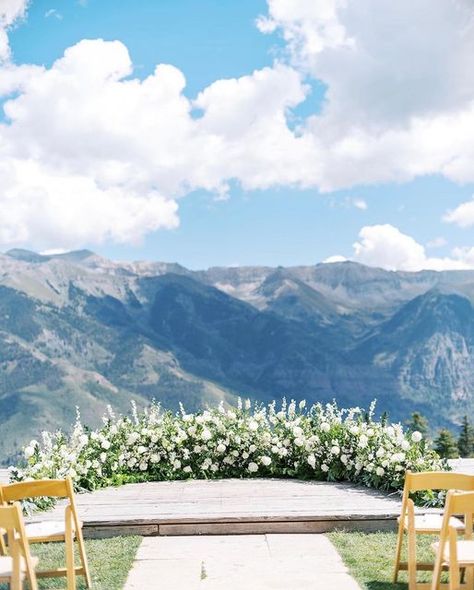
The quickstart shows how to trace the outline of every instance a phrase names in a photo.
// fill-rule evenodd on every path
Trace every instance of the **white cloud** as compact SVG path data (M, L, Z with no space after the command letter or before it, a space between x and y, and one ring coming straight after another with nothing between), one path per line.
M368 208L367 202L363 199L359 198L354 198L352 201L354 207L360 210L367 210Z
M447 245L447 241L444 237L440 236L439 236L427 242L426 245L427 248L440 248L446 245Z
M474 195L472 200L466 202L461 204L453 210L446 213L443 219L447 222L454 223L463 228L470 227L474 225Z
M45 12L44 17L47 18L53 17L58 20L62 20L63 18L62 14L56 9L54 8L50 8L52 9L49 9Z
M474 170L471 164L474 157L474 70L471 65L474 52L474 8L471 0L447 0L443 2L420 0L416 2L383 0L268 0L269 14L257 22L263 32L280 31L287 43L291 61L298 68L328 85L322 113L309 118L306 127L320 147L321 169L318 184L325 191L357 184L408 180L419 175L439 173L455 181L464 182L474 181Z
M281 31L288 47L288 59L236 79L217 80L191 100L184 95L185 75L172 65L161 64L144 81L133 77L133 68L127 48L119 41L85 40L68 49L50 68L9 63L6 31L26 10L25 0L4 0L0 12L0 95L16 94L4 104L6 120L0 127L0 209L8 212L0 218L0 241L7 244L26 243L43 249L58 246L70 247L107 240L135 241L156 228L176 228L178 199L199 187L225 199L230 182L236 180L246 189L264 189L274 186L316 187L326 191L363 184L407 180L420 175L436 173L459 182L474 181L474 71L469 63L474 50L473 11L471 0L396 2L385 0L268 0L269 13L257 22L263 32ZM287 122L293 108L305 101L309 91L305 83L307 75L328 85L324 108L294 129ZM405 241L413 256L401 263L407 266L433 260ZM358 198L350 204L362 210L368 205ZM459 224L457 209L448 218ZM370 256L361 241L360 255Z
M359 240L353 244L354 254L352 259L363 264L391 270L420 271L424 269L439 270L449 270L474 268L474 249L470 250L454 249L451 258L447 257L441 258L427 256L425 248L409 235L403 233L397 228L389 224L362 227L359 233Z
M1 0L0 5L0 63L9 59L10 55L10 50L7 33L9 28L19 19L25 15L29 0Z

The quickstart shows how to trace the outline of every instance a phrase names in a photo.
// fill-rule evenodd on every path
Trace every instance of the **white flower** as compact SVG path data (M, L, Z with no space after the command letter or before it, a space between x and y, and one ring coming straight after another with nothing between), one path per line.
M303 434L303 430L301 427L297 426L296 425L293 429L293 435L296 437L301 437Z
M256 451L256 446L253 444L249 446L249 452L252 453Z
M347 455L343 454L340 458L342 463L346 465L348 463L348 459Z
M359 434L359 430L358 426L354 425L350 427L350 433L355 436L355 435Z
M254 420L253 420L249 422L248 426L249 430L253 432L257 431L259 426L258 424L259 423Z
M249 453L245 452L242 453L242 457L244 460L248 459L249 455Z
M339 455L340 451L340 448L337 446L333 446L331 449L331 454L335 455Z
M251 403L250 399L246 399L244 405L245 409L248 410L251 408Z
M177 470L181 468L181 461L177 459L173 462L173 467L176 471Z
M324 472L328 472L329 470L329 468L327 464L323 463L321 466L321 470Z
M252 473L254 473L258 471L258 465L254 462L250 462L248 466L248 471Z
M211 433L208 429L205 429L202 431L201 438L204 442L208 441L212 438L212 434Z
M410 443L406 440L404 439L401 443L401 448L405 451L409 450L410 446Z
M306 400L301 400L299 403L299 409L302 410L305 408L306 404Z
M139 469L142 471L146 471L148 467L148 466L146 461L142 461L139 465Z
M268 456L262 456L261 458L261 462L264 466L268 466L270 465L272 461L270 457Z
M300 438L296 438L294 441L294 444L298 447L300 447L304 445L305 443L304 439Z
M377 467L376 470L376 475L378 475L380 477L384 475L385 474L385 470L381 467Z
M140 454L142 454L146 453L147 449L145 446L141 445L137 448L137 452Z
M363 448L367 447L368 441L368 439L366 435L362 434L359 439L359 447Z
M100 461L103 463L105 463L107 458L107 454L104 452L103 451L100 455Z
M111 445L111 443L109 441L105 440L103 440L101 444L101 447L105 450L106 450L110 449Z
M315 468L316 463L316 459L314 454L310 454L307 459L308 464L313 468Z
M374 434L374 430L372 428L368 428L370 429L367 429L367 435L368 437L372 437Z
M139 438L140 437L138 433L134 431L130 433L127 439L127 444L129 445L133 445ZM92 433L90 438L95 438L92 436L96 433Z
M224 444L220 443L216 448L216 451L221 454L225 452L226 450L226 446Z
M422 436L421 432L418 431L414 431L411 436L412 441L415 443L417 443L421 441L422 440Z
M24 451L24 455L27 460L34 456L35 450L32 446L27 446Z
M151 463L158 463L160 460L160 455L156 453L152 453L154 454L151 454L150 459Z
M321 431L325 432L329 432L330 428L330 424L326 422L322 422L320 426Z
M183 470L184 473L192 473L192 469L191 466L187 465L189 466L185 466Z

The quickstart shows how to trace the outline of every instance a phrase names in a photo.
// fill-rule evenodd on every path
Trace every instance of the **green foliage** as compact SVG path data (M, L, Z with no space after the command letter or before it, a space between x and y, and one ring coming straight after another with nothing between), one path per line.
M469 420L467 415L464 415L462 422L461 429L457 444L457 447L459 451L459 455L464 458L474 457L474 428L471 424Z
M439 432L437 437L434 442L434 447L439 456L446 459L451 459L459 457L458 444L457 446L456 441L451 431L447 429L441 429Z

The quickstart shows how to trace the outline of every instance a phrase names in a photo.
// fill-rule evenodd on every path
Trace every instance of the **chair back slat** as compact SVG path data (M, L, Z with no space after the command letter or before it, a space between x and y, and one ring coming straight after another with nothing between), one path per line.
M405 484L405 486L408 492L413 492L425 490L447 490L451 489L465 491L474 491L474 475L463 474L450 472L439 471L414 473L407 470Z
M23 500L28 498L45 497L65 498L69 497L70 491L66 480L35 480L33 481L23 482L0 486L0 497L2 501L8 503Z

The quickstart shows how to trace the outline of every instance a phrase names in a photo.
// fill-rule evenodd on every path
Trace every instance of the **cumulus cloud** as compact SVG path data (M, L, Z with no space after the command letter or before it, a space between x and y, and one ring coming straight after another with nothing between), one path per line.
M474 225L474 196L471 200L461 204L453 210L446 213L444 217L445 222L454 223L463 228L470 227Z
M474 52L474 8L471 0L449 0L442 2L427 0L392 2L388 0L268 0L269 12L257 22L264 33L280 31L286 41L291 62L300 70L328 86L322 113L309 118L306 127L324 151L319 186L326 191L358 184L395 180L404 181L419 175L439 173L455 181L466 182L474 180L474 171L471 164L474 154L474 69L470 66Z
M462 183L474 180L474 71L469 63L474 50L472 0L420 1L358 0L268 0L268 13L257 21L263 33L282 33L288 54L271 65L236 79L217 80L191 99L185 96L185 74L171 65L161 64L144 80L133 77L133 66L127 49L120 41L84 40L69 49L49 68L11 63L5 31L26 12L26 0L3 0L0 11L0 98L14 95L4 103L5 121L0 124L0 209L0 241L7 244L28 243L40 248L71 247L108 240L137 241L149 231L178 226L178 199L197 189L205 189L224 199L233 180L250 190L277 186L316 187L323 191L372 183L407 180L433 172ZM295 125L288 124L293 109L308 99L310 77L322 81L327 88L323 109ZM418 266L424 255L426 264L439 264L422 253L415 242L404 245L412 256L397 264ZM371 256L364 235L359 241L360 256ZM450 212L448 220L458 223L467 212ZM360 199L352 205L364 210L365 202Z
M383 268L389 270L417 271L425 269L438 270L436 271L474 268L474 249L454 249L451 257L431 257L426 254L425 247L419 243L412 237L403 233L397 228L389 224L364 226L359 233L359 240L353 244L354 253L352 259L363 264Z
M10 50L7 33L9 28L19 19L25 16L28 3L28 0L1 0L0 5L0 63L10 58Z

